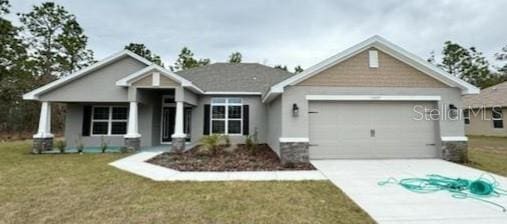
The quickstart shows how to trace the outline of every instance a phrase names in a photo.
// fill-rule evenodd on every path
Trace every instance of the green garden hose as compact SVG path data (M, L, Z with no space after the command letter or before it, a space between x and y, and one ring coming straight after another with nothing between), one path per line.
M488 197L494 197L507 196L507 190L500 188L499 184L493 176L489 175L490 179L485 178L485 173L475 180L471 180L459 178L451 178L436 174L430 174L423 178L405 178L398 181L397 179L390 177L383 181L378 182L379 187L388 184L397 184L412 192L423 193L429 193L439 191L447 191L451 193L453 198L464 199L468 198L473 199L499 207L503 212L507 211L505 207L497 203L487 200Z

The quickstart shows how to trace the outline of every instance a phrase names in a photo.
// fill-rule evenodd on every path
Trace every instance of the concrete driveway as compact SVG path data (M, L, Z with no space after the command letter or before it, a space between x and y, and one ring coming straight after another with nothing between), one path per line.
M318 169L362 208L375 220L379 223L479 223L507 223L507 212L502 212L500 208L472 199L454 199L449 192L441 192L422 194L410 192L398 185L393 184L378 187L377 183L389 177L393 177L398 179L410 177L423 177L428 174L438 174L451 177L457 177L475 179L486 172L437 159L406 159L402 160L311 160L312 164ZM491 198L487 199L507 207L507 195L499 198ZM507 189L507 178L497 175L493 175L500 184L501 188Z

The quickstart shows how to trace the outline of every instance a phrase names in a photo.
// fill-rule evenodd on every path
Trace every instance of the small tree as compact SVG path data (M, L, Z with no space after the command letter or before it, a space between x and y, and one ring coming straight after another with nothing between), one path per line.
M173 71L177 71L189 69L206 65L210 63L210 60L207 58L198 59L194 58L194 54L189 48L185 47L184 47L178 56L178 58L174 64L174 65L169 68Z

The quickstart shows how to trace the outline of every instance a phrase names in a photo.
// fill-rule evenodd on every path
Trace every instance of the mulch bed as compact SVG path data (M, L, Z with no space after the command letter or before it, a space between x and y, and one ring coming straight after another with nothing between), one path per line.
M147 162L158 165L181 171L266 171L289 170L316 170L310 163L302 163L288 164L285 166L282 165L277 155L266 144L259 144L255 153L253 153L247 150L243 145L239 145L232 150L223 148L213 155L204 155L200 152L198 147L196 147L183 153L163 153L147 161Z

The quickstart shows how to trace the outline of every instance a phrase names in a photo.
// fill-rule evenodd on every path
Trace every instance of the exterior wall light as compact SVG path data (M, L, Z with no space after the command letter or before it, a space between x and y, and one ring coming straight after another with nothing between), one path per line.
M450 104L449 107L449 118L452 119L456 119L458 115L458 109L454 104Z
M297 104L294 103L292 107L292 113L293 117L298 117L299 113L299 106L298 108Z

